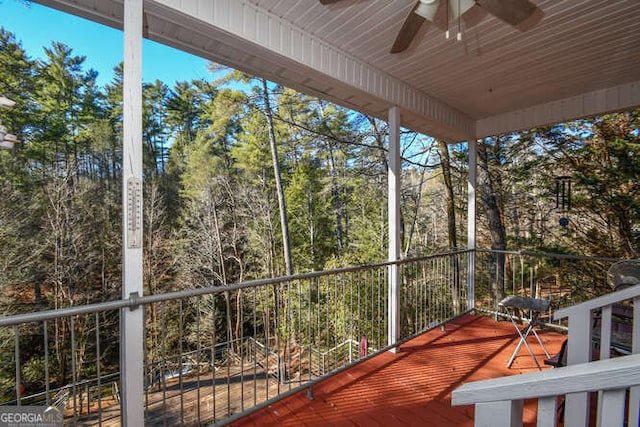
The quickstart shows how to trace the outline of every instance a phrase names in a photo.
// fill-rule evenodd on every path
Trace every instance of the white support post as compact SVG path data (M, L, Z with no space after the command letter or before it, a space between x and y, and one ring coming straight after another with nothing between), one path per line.
M547 397L543 397L538 399L537 421L537 427L556 426L557 410L557 396L549 396Z
M570 314L568 320L568 327L570 332L568 336L567 353L567 365L569 366L589 362L591 358L591 327L592 319L590 310L582 310L578 312ZM583 392L567 394L565 402L565 426L569 427L586 426L588 419L588 393Z
M123 251L122 299L126 299L143 295L142 205L142 48L143 0L126 0L124 4L124 65L123 88ZM144 318L142 306L121 309L120 338L121 403L122 426L144 426L144 386Z
M398 106L392 106L389 110L389 149L388 172L388 260L392 262L399 260L400 250L400 204L401 182L400 139L400 111ZM400 306L399 271L397 264L389 265L389 279L388 334L388 344L391 345L397 342L399 335L400 323L399 310ZM392 351L396 351L395 347Z
M514 427L522 427L523 409L523 400L515 400L513 401L502 401L476 404L474 418L475 418L474 427L493 427L497 426Z
M598 412L598 416L596 425L600 427L611 426L624 426L626 391L625 389L615 389L602 391L602 404ZM633 423L630 419L628 425L638 425Z
M477 175L477 141L470 141L468 144L469 155L468 192L467 202L468 206L467 219L467 248L470 252L468 254L467 294L467 309L471 309L475 307L475 261L476 255L475 251L476 247L476 197Z

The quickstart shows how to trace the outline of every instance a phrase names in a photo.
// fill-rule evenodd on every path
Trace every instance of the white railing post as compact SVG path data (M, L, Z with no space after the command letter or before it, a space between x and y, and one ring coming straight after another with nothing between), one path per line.
M143 0L126 0L124 4L124 56L123 101L123 238L122 298L126 299L143 295L142 251L142 46ZM144 380L144 322L143 307L121 308L120 339L120 346L122 421L123 426L144 426L143 386Z
M601 392L602 398L602 404L597 415L597 426L624 426L625 411L626 389L617 389L615 390L606 390ZM631 422L627 425L633 425Z
M474 427L494 427L498 426L511 427L521 427L523 415L523 400L515 400L513 401L502 401L477 404L475 410L475 418Z
M591 358L591 326L592 319L590 310L582 310L571 314L568 319L568 325L569 331L567 349L567 362L568 366L589 362ZM583 427L587 425L588 413L588 393L583 392L579 393L574 393L566 395L565 408L565 427Z
M400 251L400 205L401 183L400 136L400 111L398 106L392 106L389 110L389 150L388 173L388 260L393 263L399 259ZM388 335L388 346L398 342L400 323L399 317L400 299L399 269L397 264L390 264L389 269L389 278Z
M476 404L475 426L521 426L522 420L521 404L524 400L538 398L537 427L554 427L556 423L555 417L556 409L554 400L559 396L603 391L602 413L597 415L602 422L599 426L621 425L625 415L626 389L640 385L640 354L621 357L572 365L561 368L491 379L464 384L452 392L452 405L456 406L472 404ZM569 408L565 408L565 427L569 421L567 417ZM635 419L631 418L628 425L636 425ZM573 417L570 425L576 425L577 418ZM581 427L588 425L587 419Z
M537 427L556 426L557 408L557 396L549 396L547 397L542 397L538 400L537 423Z

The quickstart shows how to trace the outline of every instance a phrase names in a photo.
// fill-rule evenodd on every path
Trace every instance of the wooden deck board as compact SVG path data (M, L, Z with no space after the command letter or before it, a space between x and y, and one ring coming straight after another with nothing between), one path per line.
M511 322L497 322L487 317L467 315L446 324L445 331L435 329L416 338L403 345L398 353L389 352L376 356L313 386L313 400L309 400L305 391L294 394L232 424L238 426L294 425L299 426L391 426L395 425L452 426L473 426L473 406L451 407L451 392L466 382L536 371L537 367L524 347L510 369L505 366L517 343L518 337ZM544 332L539 335L552 355L558 352L565 337L558 333ZM536 402L525 402L524 425L535 425ZM541 365L545 356L534 337L530 337L529 342Z

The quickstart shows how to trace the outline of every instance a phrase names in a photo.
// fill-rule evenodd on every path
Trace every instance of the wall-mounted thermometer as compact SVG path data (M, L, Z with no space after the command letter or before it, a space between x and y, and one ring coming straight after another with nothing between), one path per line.
M127 180L127 246L130 248L140 248L142 244L142 184L140 179L132 177Z

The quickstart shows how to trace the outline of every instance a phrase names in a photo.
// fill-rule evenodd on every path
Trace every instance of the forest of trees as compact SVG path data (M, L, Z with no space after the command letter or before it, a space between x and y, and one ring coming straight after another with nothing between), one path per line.
M252 279L384 261L386 257L387 122L228 69L225 73L212 64L212 78L179 82L171 87L160 81L144 83L143 131L144 153L144 282L146 294L235 283ZM0 110L0 122L25 143L0 152L0 310L4 315L118 299L121 293L121 207L122 65L114 64L115 76L104 88L95 83L97 76L69 46L55 42L44 48L46 59L32 59L15 35L0 27L0 92L16 102L15 108ZM640 256L640 109L484 139L478 143L479 247L629 258ZM419 256L463 246L466 239L467 143L452 145L404 129L402 136L403 171L402 214L403 257ZM555 181L558 176L572 176L572 209L562 214L556 209ZM557 224L561 214L570 220L566 228Z
M160 81L144 84L145 274L146 293L215 285L287 274L277 188L283 189L292 273L383 261L386 256L386 122L229 70L221 80L178 82L172 89ZM3 253L1 286L28 292L39 307L59 307L117 298L120 292L122 67L116 65L114 80L103 88L96 85L96 71L83 69L84 58L74 56L71 47L56 43L44 48L47 60L31 60L14 35L3 30L0 34L3 71L0 90L17 103L13 109L0 111L2 123L26 143L0 153L2 196L0 243ZM445 198L435 140L406 131L404 135L406 174L404 218L407 230L406 255L432 252L447 246ZM277 155L278 174L274 172L272 141Z

